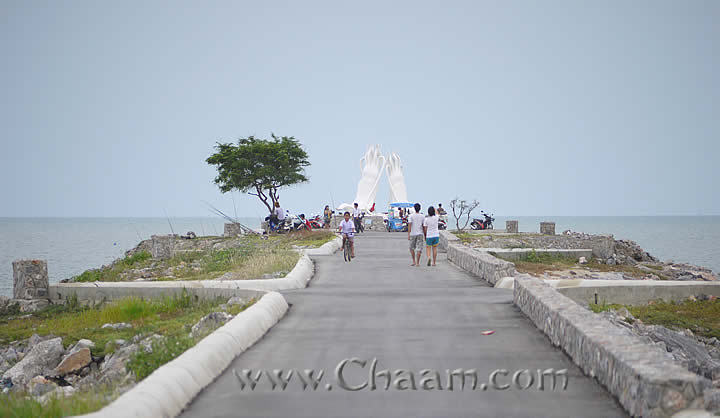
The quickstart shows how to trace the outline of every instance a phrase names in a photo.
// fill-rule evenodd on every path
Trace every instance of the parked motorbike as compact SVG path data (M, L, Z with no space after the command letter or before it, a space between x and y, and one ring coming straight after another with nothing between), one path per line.
M474 218L470 225L472 230L490 230L494 229L493 222L495 219L492 214L488 214L481 210L483 217L482 219Z
M447 228L447 217L446 215L442 215L439 217L438 224L438 229L441 230L446 230Z
M325 223L321 216L319 215L315 215L315 216L309 219L310 225L313 228L320 229L324 228L325 224Z

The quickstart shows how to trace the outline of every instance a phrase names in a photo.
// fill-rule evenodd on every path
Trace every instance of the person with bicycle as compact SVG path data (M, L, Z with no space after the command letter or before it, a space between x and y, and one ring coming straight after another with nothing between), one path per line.
M343 249L347 240L350 240L351 256L353 258L355 257L354 248L354 239L355 225L354 221L350 219L350 214L347 210L344 214L344 220L340 224L338 231L342 233L343 239Z

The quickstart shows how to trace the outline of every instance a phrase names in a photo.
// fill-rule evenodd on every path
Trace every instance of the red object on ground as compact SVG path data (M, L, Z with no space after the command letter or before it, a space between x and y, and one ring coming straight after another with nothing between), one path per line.
M495 331L491 330L487 330L489 331L484 331L480 333L483 335L490 335L494 334Z

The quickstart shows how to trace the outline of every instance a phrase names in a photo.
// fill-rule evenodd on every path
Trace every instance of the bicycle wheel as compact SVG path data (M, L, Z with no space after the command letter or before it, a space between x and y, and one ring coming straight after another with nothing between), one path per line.
M347 239L344 248L344 255L346 263L351 261L351 254L350 243L349 239Z

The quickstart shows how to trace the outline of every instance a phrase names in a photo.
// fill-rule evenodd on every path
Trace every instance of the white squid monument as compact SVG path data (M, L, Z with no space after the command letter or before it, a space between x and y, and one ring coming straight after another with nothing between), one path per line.
M395 153L390 154L387 159L382 154L380 145L373 145L368 147L367 151L360 161L361 165L361 177L358 183L357 193L353 203L358 203L359 209L369 211L375 205L377 191L380 180L384 170L388 178L390 189L390 202L407 202L407 190L404 178L402 162L399 156ZM346 210L352 208L353 204L342 203L337 209Z

